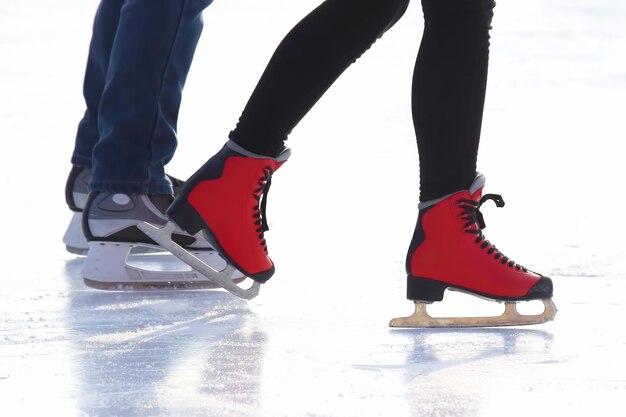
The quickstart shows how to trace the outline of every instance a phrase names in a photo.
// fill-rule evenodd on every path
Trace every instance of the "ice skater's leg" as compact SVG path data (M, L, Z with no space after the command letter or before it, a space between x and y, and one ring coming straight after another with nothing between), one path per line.
M499 208L505 204L500 195L483 195L484 177L475 173L486 86L489 46L489 33L494 0L422 0L425 19L424 35L417 61L414 78L413 103L414 120L420 154L421 193L418 220L406 259L407 281L407 298L416 302L418 308L413 316L392 321L391 326L441 327L490 326L543 323L554 318L555 310L551 300L553 288L551 279L528 269L506 256L483 236L484 221L480 208L486 201L494 201ZM500 317L433 319L426 314L423 304L443 300L445 290L449 288L508 303L505 313ZM517 301L544 299L545 312L535 316L522 316L516 313L512 304Z
M171 159L176 147L176 128L182 90L202 28L201 12L212 0L102 0L96 13L85 78L84 93L87 109L79 127L72 159L73 167L66 184L66 198L69 208L75 213L63 239L69 251L81 254L86 253L87 247L79 221L87 199L87 184L92 191L133 194L170 194L180 181L164 174L164 165Z
M277 48L249 101L236 128L230 135L231 140L187 181L179 196L166 213L188 233L203 232L222 256L246 275L258 282L266 282L274 272L274 265L268 254L264 233L267 229L265 207L272 174L289 158L289 150L283 146L288 135L338 77L402 16L408 4L408 0L327 0L295 26Z

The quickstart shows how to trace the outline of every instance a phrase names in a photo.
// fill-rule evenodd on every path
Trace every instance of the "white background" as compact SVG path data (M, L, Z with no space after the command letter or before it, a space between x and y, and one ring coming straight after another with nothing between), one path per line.
M275 175L269 206L269 249L278 271L256 300L245 302L220 291L110 293L86 288L80 275L82 259L66 253L60 239L70 217L63 194L76 127L84 109L81 87L96 0L18 1L0 0L0 158L2 238L0 245L0 416L491 416L596 414L621 416L626 381L623 357L626 341L623 329L626 262L624 243L624 97L626 93L626 3L620 0L554 0L500 1L496 9L479 168L488 177L485 191L502 194L507 204L503 210L485 206L486 236L511 258L554 279L558 314L554 322L525 328L470 330L390 330L388 319L410 313L413 307L405 298L404 259L417 214L418 162L410 111L410 83L422 27L420 3L414 0L404 18L340 79L290 136L293 158ZM167 172L185 179L224 143L273 50L290 28L318 4L318 0L218 0L205 12L205 29L186 88L179 122L180 147ZM430 311L437 315L497 313L502 306L464 295L450 294Z

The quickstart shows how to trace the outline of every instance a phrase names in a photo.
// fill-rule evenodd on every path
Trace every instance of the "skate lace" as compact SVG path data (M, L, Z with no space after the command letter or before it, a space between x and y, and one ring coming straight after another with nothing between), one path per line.
M253 216L256 220L254 222L255 226L258 226L256 230L258 234L258 238L266 253L267 253L267 244L263 233L269 230L266 213L267 200L271 183L271 179L273 172L272 168L267 165L264 169L263 175L258 182L258 188L255 189L253 195L258 203L253 208Z
M481 243L481 249L489 248L485 253L493 256L494 260L499 260L503 265L527 272L527 268L521 266L498 250L491 242L486 239L482 232L486 227L483 215L479 210L483 203L490 200L494 202L497 207L503 207L505 203L501 196L496 194L485 194L478 202L468 199L461 199L458 203L460 208L463 210L461 219L468 221L464 224L465 232L477 235L474 243ZM475 225L478 227L473 227Z

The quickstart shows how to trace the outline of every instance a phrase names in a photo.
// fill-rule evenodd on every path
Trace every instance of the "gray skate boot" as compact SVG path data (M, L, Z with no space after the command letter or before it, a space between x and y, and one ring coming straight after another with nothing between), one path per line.
M89 249L88 243L84 235L82 228L82 214L89 195L88 186L91 175L91 169L86 167L73 166L66 183L65 192L66 203L72 212L72 217L63 237L63 242L68 252L78 255L85 256ZM182 180L166 174L172 185L174 192L174 196L177 196L180 189L184 183ZM160 247L149 247L141 248L137 247L132 253L163 251Z
M186 266L173 270L164 258L177 259L171 254L162 254L142 255L160 261L166 268L144 268L139 264L131 262L131 254L135 255L138 248L145 253L147 249L161 249L158 245L137 228L138 223L148 222L152 224L163 225L167 224L167 217L163 214L173 199L171 195L150 195L92 192L86 203L82 218L82 229L88 243L89 251L83 266L82 273L86 285L96 288L113 290L144 289L152 287L181 288L215 288L215 285L201 274ZM217 270L221 271L227 268L227 263L218 254L200 235L192 236L180 230L174 230L171 237L174 241ZM238 282L244 279L242 274L236 272L232 275L233 281Z

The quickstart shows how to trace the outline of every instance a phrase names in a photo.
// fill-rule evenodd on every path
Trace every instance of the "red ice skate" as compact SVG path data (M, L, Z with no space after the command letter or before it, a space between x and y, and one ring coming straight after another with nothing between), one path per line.
M200 263L187 252L173 244L167 236L172 225L158 231L143 224L141 229L151 237L198 271L234 294L244 298L253 298L258 292L258 283L265 283L274 274L274 265L268 254L264 232L268 230L265 212L266 203L272 175L288 158L291 151L287 148L276 158L254 154L229 141L225 146L196 172L185 184L176 199L166 212L169 218L187 233L195 234L200 231L209 242L230 265L255 281L254 285L248 290L243 290L209 267Z
M500 196L491 194L481 197L485 179L480 174L468 190L463 190L437 200L420 204L418 220L407 258L407 298L416 302L416 313L408 318L395 319L389 324L394 327L468 327L537 324L553 319L555 310L551 300L553 289L551 280L520 265L503 254L484 237L482 230L485 226L479 207L485 202L491 200L500 208L505 204ZM425 304L442 300L446 289L455 290L506 303L505 313L499 317L453 318L432 318L425 312ZM539 315L520 315L515 309L515 301L544 300L545 312Z

